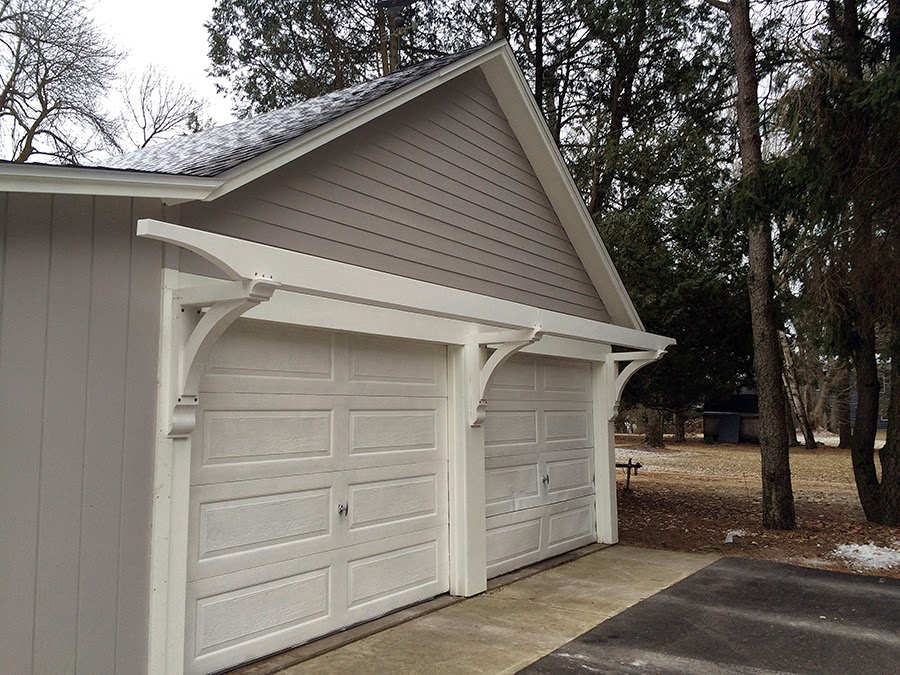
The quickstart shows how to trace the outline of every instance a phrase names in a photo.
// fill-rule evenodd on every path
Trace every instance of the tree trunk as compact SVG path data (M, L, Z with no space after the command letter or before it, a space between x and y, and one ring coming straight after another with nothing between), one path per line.
M506 0L495 0L494 4L495 10L495 39L506 39L508 36L506 21Z
M889 35L889 59L892 64L900 59L900 0L888 0L888 9L887 20Z
M787 395L785 398L785 420L788 443L789 447L798 447L801 445L797 437L794 413Z
M868 522L880 522L882 513L881 506L881 488L877 474L874 455L874 446L877 429L879 394L879 383L877 370L875 328L871 317L861 316L857 319L859 323L859 343L856 348L854 357L858 400L851 449L851 455L856 485L861 505Z
M789 451L785 415L786 402L782 380L782 364L774 302L772 226L767 219L751 225L748 232L749 276L749 289L754 352L754 366L759 396L763 526L772 529L793 529L796 523L789 460ZM759 130L759 112L755 49L749 10L749 0L732 0L727 5L735 57L738 91L736 103L743 180L752 184L759 174L763 163Z
M685 414L680 411L674 414L674 441L680 443L684 443L686 439L685 426Z
M793 360L791 347L784 331L779 331L779 340L784 358L783 371L783 378L789 399L789 411L792 406L797 419L800 423L806 449L813 449L817 447L809 417L796 377L796 371ZM789 412L788 415L788 439L791 446L797 445L796 438L796 430Z
M651 447L658 448L665 447L663 439L663 419L661 411L648 408L646 410L646 417L647 423L645 431L645 444Z
M894 337L891 353L891 367L887 437L885 445L880 452L882 471L881 493L882 503L881 524L900 527L900 322L895 322Z
M838 382L838 388L835 395L833 415L835 420L835 427L839 435L839 442L838 447L847 449L851 448L852 442L852 429L850 415L850 373L849 368L844 368L841 374L841 378Z

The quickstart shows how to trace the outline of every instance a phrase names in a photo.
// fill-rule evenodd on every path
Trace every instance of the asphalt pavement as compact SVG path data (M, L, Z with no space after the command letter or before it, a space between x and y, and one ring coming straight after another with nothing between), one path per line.
M900 675L900 580L832 572L761 561L725 557L602 623L518 672L524 675L558 675L595 673L680 675L806 673L820 675Z

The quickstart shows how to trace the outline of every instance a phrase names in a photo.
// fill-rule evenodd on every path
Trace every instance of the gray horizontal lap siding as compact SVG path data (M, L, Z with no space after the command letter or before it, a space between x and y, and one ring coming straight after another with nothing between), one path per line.
M101 197L2 193L0 207L0 443L3 467L0 471L0 559L0 673L137 673L146 668L149 591L149 556L158 340L161 245L132 236L137 217L165 217L159 202Z
M610 319L484 78L475 72L466 74L286 166L212 202L181 205L181 224L394 274L596 320ZM181 269L194 271L187 261Z

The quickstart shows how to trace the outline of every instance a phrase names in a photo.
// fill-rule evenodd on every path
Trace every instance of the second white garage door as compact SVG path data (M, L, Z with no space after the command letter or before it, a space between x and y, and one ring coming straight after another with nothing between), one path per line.
M485 422L487 547L488 574L489 578L596 541L594 511L592 398L591 364L584 362L517 355L497 370L488 391L488 408Z
M186 667L189 672L211 672L257 658L448 591L446 350L441 346L361 337L241 320L224 335L211 357L201 391L202 408L193 440L186 625Z

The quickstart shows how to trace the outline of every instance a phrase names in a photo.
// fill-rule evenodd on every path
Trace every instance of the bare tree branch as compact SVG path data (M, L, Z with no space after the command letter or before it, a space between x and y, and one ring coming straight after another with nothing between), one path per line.
M122 142L135 148L143 148L155 142L194 131L204 126L205 102L197 98L189 88L177 82L156 66L150 66L140 76L129 79L122 90L123 112L120 118Z
M0 152L14 161L23 162L38 156L76 164L94 149L116 147L117 124L103 109L103 100L114 79L122 56L102 34L89 15L83 0L3 0L0 4L0 136L7 139Z

